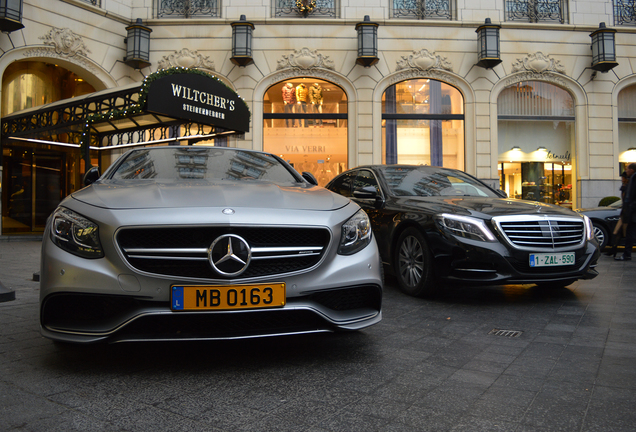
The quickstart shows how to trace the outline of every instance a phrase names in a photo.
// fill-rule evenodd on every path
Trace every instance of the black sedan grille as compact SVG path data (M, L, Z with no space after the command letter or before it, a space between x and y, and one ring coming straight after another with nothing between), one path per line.
M506 237L511 244L518 248L535 250L568 248L579 246L583 244L585 239L585 228L583 220L578 218L574 218L556 217L552 218L547 217L517 216L512 217L497 217L492 219L499 228L501 233Z
M246 270L239 275L241 279L285 274L305 270L313 267L320 261L330 242L329 230L322 228L259 227L162 227L160 228L126 228L119 231L116 240L127 262L134 268L140 271L160 275L207 279L237 279L214 271L208 257L208 249L214 240L223 235L232 234L242 237L252 249L252 260Z

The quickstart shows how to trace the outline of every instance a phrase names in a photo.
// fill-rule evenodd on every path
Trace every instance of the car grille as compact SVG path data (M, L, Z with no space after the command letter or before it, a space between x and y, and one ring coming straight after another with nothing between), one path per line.
M571 247L582 245L585 239L585 228L583 220L578 218L556 217L526 216L515 216L511 217L496 217L492 219L510 243L518 248L535 250L546 249L555 249Z
M208 249L214 240L223 235L230 234L238 235L246 241L252 252L251 262L245 271L239 275L241 279L285 274L309 269L318 264L325 252L330 240L330 232L323 228L255 227L164 227L160 228L126 228L119 231L115 239L127 262L134 268L140 271L159 275L209 279L238 279L229 275L225 275L214 270L208 258Z

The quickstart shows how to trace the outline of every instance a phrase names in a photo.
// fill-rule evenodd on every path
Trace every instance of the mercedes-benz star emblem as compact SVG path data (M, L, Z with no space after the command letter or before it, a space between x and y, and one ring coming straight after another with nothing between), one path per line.
M211 245L208 251L208 258L213 268L219 273L225 276L237 276L243 273L247 268L251 260L251 250L249 245L242 237L232 234L225 234L217 238Z
M235 213L235 210L231 208L224 208L222 211L223 214L227 215L231 215Z

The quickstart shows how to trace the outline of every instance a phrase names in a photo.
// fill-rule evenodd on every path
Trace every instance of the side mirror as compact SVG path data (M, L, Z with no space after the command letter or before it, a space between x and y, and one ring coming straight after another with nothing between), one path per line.
M366 186L364 187L355 189L353 192L353 196L356 198L361 199L373 199L377 197L378 196L376 188L372 186Z
M309 183L313 185L318 185L318 183L314 175L309 172L302 172L302 177Z
M508 194L504 191L500 189L499 190L495 190L495 193L502 198L508 198Z
M95 166L93 166L86 172L83 178L83 182L84 186L88 186L98 180L101 175L100 172L99 167Z

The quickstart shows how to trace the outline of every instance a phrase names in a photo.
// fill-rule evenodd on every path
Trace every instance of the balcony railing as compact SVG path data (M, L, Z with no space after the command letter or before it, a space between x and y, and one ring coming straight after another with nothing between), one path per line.
M404 19L434 19L453 20L453 0L393 0L392 5L392 17Z
M636 25L636 0L613 0L614 12L614 25Z
M567 15L567 0L505 0L506 10L506 21L522 21L535 23L542 22L554 22L565 23Z
M220 17L219 1L215 0L157 0L157 18L185 18L208 17Z
M338 18L338 13L339 3L335 0L273 0L273 6L272 8L274 17L285 17L328 18Z

